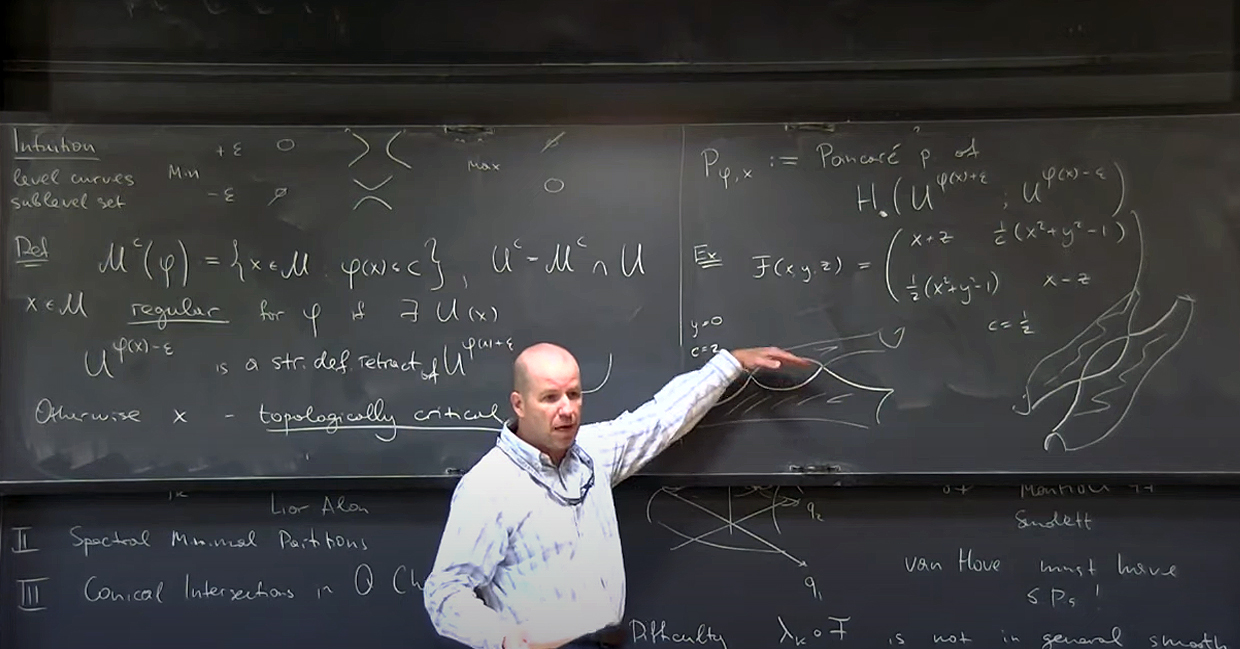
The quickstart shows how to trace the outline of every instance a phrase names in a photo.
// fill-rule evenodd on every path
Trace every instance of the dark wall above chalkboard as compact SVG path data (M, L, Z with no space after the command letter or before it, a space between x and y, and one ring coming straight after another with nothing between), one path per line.
M462 0L409 3L396 0L27 0L7 3L5 58L96 61L363 64L441 64L638 63L763 64L827 63L861 67L885 64L948 67L997 64L1036 66L1093 63L1104 57L1113 61L1148 63L1160 59L1180 63L1204 55L1229 57L1234 50L1234 4L1225 0L1197 0L1192 11L1167 11L1165 3L1154 0L1102 0L1049 6L1024 0L904 0L875 3L852 0L817 2L810 11L802 3L669 0L633 2L578 2L554 0L508 5Z
M0 110L41 112L62 119L156 114L171 120L283 121L291 114L313 115L319 123L477 123L687 121L786 121L916 110L1057 109L1203 106L1215 111L1236 100L1235 5L1228 0L1201 0L1188 12L1169 12L1158 0L1101 0L1048 6L1032 0L900 0L879 3L837 0L815 3L813 12L794 2L568 2L552 0L520 4L521 10L497 9L494 3L295 0L18 0L2 4L4 91Z

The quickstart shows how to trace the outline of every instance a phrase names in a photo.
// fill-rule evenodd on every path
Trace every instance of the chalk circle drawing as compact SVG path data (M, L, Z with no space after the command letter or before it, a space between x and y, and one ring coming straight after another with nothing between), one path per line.
M1136 275L1132 288L1068 342L1039 361L1026 379L1023 404L1013 406L1013 412L1027 417L1057 394L1071 390L1072 399L1062 417L1043 438L1043 449L1048 452L1056 445L1069 452L1085 449L1106 440L1121 425L1134 403L1141 386L1154 368L1184 340L1194 316L1196 300L1190 295L1178 295L1164 314L1149 326L1138 328L1137 317L1142 298L1140 285L1146 262L1144 240L1139 214L1132 210L1140 253Z
M758 372L746 374L744 380L724 394L697 428L706 428L750 422L821 422L863 429L882 423L882 407L895 390L890 387L869 384L849 377L835 366L846 358L867 354L881 354L899 348L904 339L905 327L900 327L888 332L879 330L864 334L808 342L784 348L814 361L810 368L785 368L773 373Z
M777 516L778 510L801 505L798 488L782 491L777 487L728 487L726 503L709 502L695 496L695 489L680 487L664 487L656 490L647 501L646 512L647 521L664 529L679 539L670 549L674 551L693 546L726 551L770 554L778 556L802 567L807 566L807 562L786 551L777 543L781 534Z

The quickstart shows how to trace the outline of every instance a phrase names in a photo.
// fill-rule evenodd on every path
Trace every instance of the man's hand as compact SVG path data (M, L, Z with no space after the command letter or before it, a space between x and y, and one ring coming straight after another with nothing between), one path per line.
M531 642L528 636L524 630L518 627L506 635L503 642L504 649L557 649L571 642L574 638L548 642Z
M502 643L503 649L531 649L531 645L529 641L528 634L520 627L515 627L505 635Z
M811 360L793 354L777 347L760 347L734 350L730 353L739 361L745 370L750 371L761 368L770 369L779 369L785 364L802 367L814 364Z

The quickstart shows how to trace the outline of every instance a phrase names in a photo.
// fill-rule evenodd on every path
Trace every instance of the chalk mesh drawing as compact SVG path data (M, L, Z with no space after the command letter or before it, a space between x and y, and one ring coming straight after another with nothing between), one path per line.
M751 373L722 396L697 428L708 428L750 422L822 422L864 429L881 423L881 409L895 389L879 385L872 385L851 379L834 366L844 359L860 355L882 353L898 348L903 341L905 329L900 327L887 334L880 330L865 334L815 341L785 348L815 362L811 368L785 368L773 373Z
M1066 344L1040 360L1031 371L1026 381L1023 407L1012 406L1017 414L1028 416L1055 395L1071 389L1074 397L1060 420L1043 439L1043 449L1049 451L1056 443L1068 452L1085 449L1106 439L1121 425L1131 408L1143 383L1155 367L1184 340L1195 312L1195 299L1187 295L1177 296L1167 311L1150 326L1139 329L1136 320L1142 297L1140 285L1145 266L1145 248L1139 215L1134 209L1131 213L1135 224L1140 254L1134 287Z

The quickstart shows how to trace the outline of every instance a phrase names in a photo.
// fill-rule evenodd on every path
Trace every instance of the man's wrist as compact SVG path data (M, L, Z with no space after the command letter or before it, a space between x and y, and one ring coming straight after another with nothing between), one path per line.
M733 380L741 375L746 369L739 359L729 350L724 349L718 352L708 363L723 373L726 378Z

